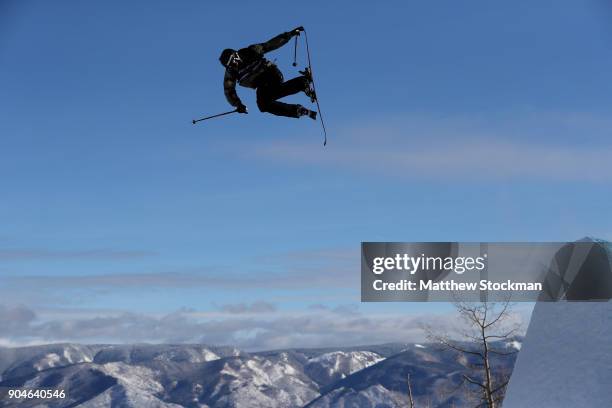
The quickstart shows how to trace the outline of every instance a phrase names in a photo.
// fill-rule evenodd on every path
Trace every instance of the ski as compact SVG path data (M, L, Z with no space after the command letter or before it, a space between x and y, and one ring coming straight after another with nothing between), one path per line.
M323 130L324 136L324 146L326 146L327 140L327 134L324 120L319 101L315 83L314 78L312 67L307 34L304 29L304 35L306 47L308 66L308 71L310 75L310 81L314 95L314 101L316 104L318 111L318 115Z

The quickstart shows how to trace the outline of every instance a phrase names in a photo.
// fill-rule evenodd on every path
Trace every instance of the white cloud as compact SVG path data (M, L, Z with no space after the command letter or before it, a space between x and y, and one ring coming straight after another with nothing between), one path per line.
M221 311L233 314L248 314L269 313L273 312L277 310L275 305L268 302L262 301L258 301L250 304L245 303L231 304L227 304L219 306L218 307Z
M0 248L0 261L31 260L111 260L120 260L137 259L156 255L156 253L148 251L126 250L92 249L88 250L59 251L46 249L24 248L14 248L10 249L4 248Z
M243 150L251 157L297 165L329 167L376 176L389 176L401 178L449 182L466 180L473 181L504 180L608 182L612 180L612 144L609 140L612 123L609 119L579 114L523 114L514 116L508 115L500 117L495 121L474 118L409 115L375 124L341 129L334 133L326 150L309 140L298 144L293 140L277 141L272 144L253 143Z
M280 288L285 289L323 288L346 287L347 281L353 283L358 290L358 280L352 279L359 271L359 257L355 250L322 250L285 253L274 256L258 257L250 261L253 265L235 273L229 266L225 269L205 266L198 268L172 270L156 272L124 272L70 275L61 274L19 275L9 275L4 278L6 288L0 288L0 295L11 295L5 291L18 292L37 288L40 294L47 292L58 293L57 288L66 289L87 290L88 295L93 291L100 293L109 290L130 290L143 287L154 288L228 288L233 289L238 285L245 288L258 289ZM72 291L69 296L75 297Z
M299 312L287 312L271 311L267 313L236 314L229 312L212 314L188 310L181 310L162 316L131 313L113 313L96 316L88 316L80 318L74 316L74 311L64 318L55 314L54 319L47 319L26 308L19 309L3 307L5 313L1 316L5 324L0 343L9 346L58 342L102 343L106 342L121 343L149 342L154 343L201 343L215 345L231 345L247 350L258 350L294 347L314 347L351 346L392 342L421 342L426 340L422 327L426 323L441 330L455 327L456 316L452 313L446 314L367 314L359 311L358 306L346 307L321 307Z

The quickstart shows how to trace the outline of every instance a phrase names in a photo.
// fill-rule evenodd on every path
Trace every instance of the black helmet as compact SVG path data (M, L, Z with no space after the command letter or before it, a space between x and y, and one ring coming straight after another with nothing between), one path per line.
M227 66L229 62L231 57L236 51L236 50L227 48L223 50L219 58L219 60L223 66Z

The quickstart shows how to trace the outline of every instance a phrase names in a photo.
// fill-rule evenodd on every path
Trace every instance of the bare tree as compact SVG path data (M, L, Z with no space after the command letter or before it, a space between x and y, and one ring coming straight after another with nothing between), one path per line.
M407 379L408 390L409 402L410 405L408 406L411 408L415 408L415 406L413 398L411 383L410 378L410 374L408 374Z
M445 348L456 351L468 361L469 372L463 374L463 379L469 390L477 394L478 400L476 407L497 408L502 400L511 374L502 370L494 370L491 359L493 355L502 356L510 356L518 351L515 349L509 348L504 345L514 337L519 329L519 324L513 324L509 321L511 305L508 301L502 303L486 302L476 303L458 302L454 303L462 321L467 323L461 333L460 339L452 338L445 334L436 333L429 327L425 328L430 339L440 344Z

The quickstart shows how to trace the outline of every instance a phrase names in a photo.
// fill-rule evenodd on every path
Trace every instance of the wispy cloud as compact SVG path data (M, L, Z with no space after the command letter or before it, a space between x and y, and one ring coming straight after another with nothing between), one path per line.
M308 276L290 271L285 273L247 274L226 274L199 272L170 272L148 273L125 273L78 275L44 275L12 276L3 279L14 287L26 285L41 287L82 288L94 288L100 290L108 288L122 288L127 289L140 287L157 288L184 288L201 287L234 288L238 285L244 288L278 288L282 289L293 288L325 288L334 287L345 282L346 275L341 276L335 271L321 271L317 274ZM356 284L358 284L358 270L354 276Z
M0 261L33 260L125 260L142 258L157 255L157 253L149 251L125 250L99 249L68 251L59 251L43 249L32 249L26 248L4 249L0 248Z
M0 344L38 343L64 341L91 343L106 342L199 343L236 346L248 350L257 350L293 347L315 347L346 346L392 342L424 341L425 337L422 327L425 322L440 328L452 327L456 319L452 314L435 315L393 314L363 314L355 307L311 310L291 313L267 313L259 317L228 314L211 318L192 310L181 310L162 316L130 313L49 320L41 319L32 309L3 307L0 311L0 323L7 327L0 335Z
M238 285L244 288L276 288L283 289L300 288L331 288L352 283L357 287L359 283L359 249L351 250L340 249L283 253L272 256L263 256L243 261L248 264L240 271L233 271L233 267L207 266L197 268L183 269L154 272L121 272L90 274L48 274L12 275L4 277L5 282L15 288L21 287L52 288L78 288L102 290L109 288L114 289L118 288L129 289L144 287L153 288L181 288L204 287L233 289Z
M6 333L10 333L15 336L26 334L30 330L30 325L34 322L36 315L33 310L21 305L9 307L10 306L0 305L0 327L2 327L2 332Z
M496 121L472 118L414 115L338 130L324 153L321 147L311 142L280 141L265 145L259 143L248 146L248 156L265 160L272 160L293 165L330 167L373 175L424 180L453 181L462 180L534 180L607 182L612 180L612 144L609 140L612 124L609 119L581 114L525 114L503 117Z
M259 301L249 304L246 303L228 304L217 306L219 310L229 313L234 314L249 314L268 313L275 312L277 309L275 305L271 303L263 301Z

